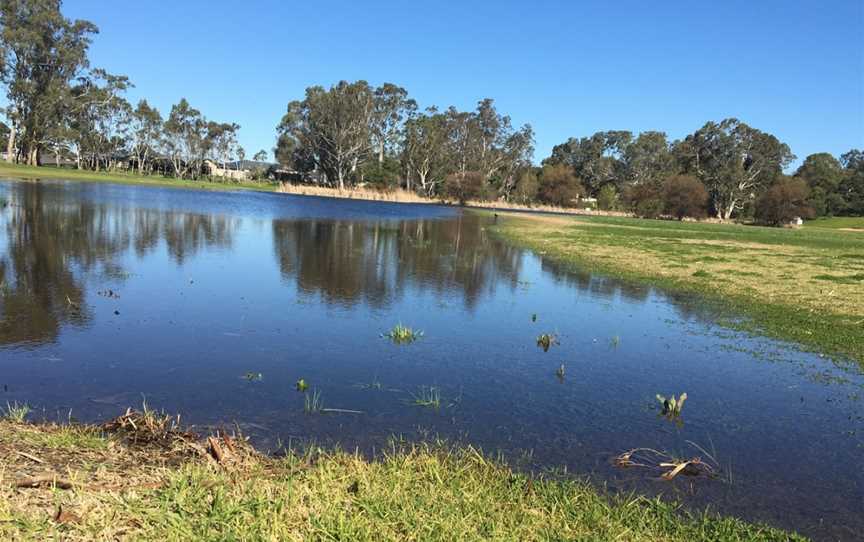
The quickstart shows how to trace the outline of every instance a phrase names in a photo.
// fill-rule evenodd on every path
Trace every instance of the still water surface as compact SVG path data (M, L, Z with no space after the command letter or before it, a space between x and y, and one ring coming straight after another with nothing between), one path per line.
M740 334L718 326L698 300L591 275L568 272L540 256L495 241L487 230L495 219L444 207L355 202L268 194L200 192L91 183L0 181L0 282L0 402L28 402L40 417L100 421L140 403L182 414L186 422L202 426L237 423L264 450L312 442L376 453L394 435L416 440L440 437L499 453L516 466L589 476L611 488L671 495L687 504L796 529L820 539L860 539L864 530L864 379L860 372L768 339ZM723 470L721 480L682 478L661 483L645 471L617 469L611 458L630 448L649 447L683 456L704 455L687 443L695 442L715 456ZM324 407L360 410L363 414L304 414L304 397L294 389L300 377L320 392ZM655 394L689 395L679 424L661 418ZM380 336L398 322L425 331L415 344L396 346ZM438 410L412 405L413 397L429 386L439 390L442 405ZM560 342L546 353L535 345L538 334L556 333Z

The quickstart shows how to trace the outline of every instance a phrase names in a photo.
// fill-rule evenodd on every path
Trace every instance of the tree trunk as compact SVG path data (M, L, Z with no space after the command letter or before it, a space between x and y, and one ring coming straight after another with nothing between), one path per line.
M7 156L6 161L12 163L16 161L16 150L15 146L17 131L16 124L12 122L10 127L10 131L8 139L7 148Z

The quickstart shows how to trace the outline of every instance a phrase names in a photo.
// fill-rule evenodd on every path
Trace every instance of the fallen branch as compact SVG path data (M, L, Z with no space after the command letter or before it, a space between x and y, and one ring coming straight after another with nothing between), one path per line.
M74 487L72 483L66 480L56 477L56 475L43 475L30 478L21 479L14 483L14 487L19 488L37 488L45 484L57 487L61 489L71 489Z
M40 464L44 464L44 461L37 457L24 452L19 451L15 451L15 453L21 456Z

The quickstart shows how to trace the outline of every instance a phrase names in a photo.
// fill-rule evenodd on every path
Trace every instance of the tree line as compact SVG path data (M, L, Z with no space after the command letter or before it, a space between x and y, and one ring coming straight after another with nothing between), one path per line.
M198 178L207 172L203 162L210 160L224 168L229 161L245 159L245 152L237 141L239 124L210 121L184 99L173 105L166 119L144 99L133 106L125 97L126 91L133 86L127 77L89 66L88 50L99 28L89 21L68 19L61 12L61 0L0 0L0 81L6 90L7 106L3 112L7 122L0 124L0 137L5 145L7 161L39 166L47 154L57 165L69 159L80 169L133 169L140 174L160 173L181 178ZM267 152L259 151L254 160L266 160Z
M510 117L498 111L492 98L481 99L474 110L421 108L404 88L389 82L376 87L363 80L308 87L302 99L291 101L276 129L275 165L268 170L258 169L259 178L285 178L343 189L359 185L390 189L399 187L429 197L465 201L498 200L529 205L541 204L626 211L647 217L703 217L750 219L779 224L798 216L864 215L864 152L853 149L837 158L822 152L807 157L793 175L783 173L795 158L789 147L775 136L733 119L709 122L682 139L671 141L663 131L604 131L558 144L539 166L533 164L534 134L530 125L514 126ZM0 135L8 160L38 166L47 155L58 164L67 160L82 169L123 169L193 179L214 173L206 160L223 167L247 156L238 142L238 124L212 121L182 98L165 117L144 99L133 106L124 96L132 84L127 77L89 66L88 50L98 29L91 22L64 18L60 0L0 0L0 80L6 91L5 123L0 123ZM252 159L263 163L269 154L262 149Z

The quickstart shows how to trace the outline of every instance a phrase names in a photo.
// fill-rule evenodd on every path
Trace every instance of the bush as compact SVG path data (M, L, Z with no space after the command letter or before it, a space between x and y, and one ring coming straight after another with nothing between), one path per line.
M610 184L605 184L600 190L597 196L597 205L600 210L615 210L618 206L618 192L614 185Z
M687 175L676 175L667 179L663 187L664 211L668 214L674 216L680 220L687 216L697 218L705 217L709 195L704 185L697 178Z
M444 181L444 195L457 200L463 205L470 200L476 201L486 198L487 194L485 178L481 173L474 171L470 171L463 173L456 173L448 175Z
M623 201L627 208L633 212L638 216L645 218L657 218L662 214L664 205L659 190L654 184L644 184L633 185L626 188L623 194Z
M539 180L537 175L532 168L527 168L519 175L515 189L513 193L513 200L519 204L529 205L535 202L537 198L539 187Z
M583 194L582 186L570 167L565 164L543 166L540 176L537 194L540 201L547 204L565 207L574 205Z
M814 214L812 208L808 205L809 189L804 181L798 179L782 178L776 182L756 201L756 218L765 224L774 225L784 225L789 223L797 217L810 218Z

